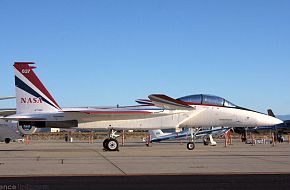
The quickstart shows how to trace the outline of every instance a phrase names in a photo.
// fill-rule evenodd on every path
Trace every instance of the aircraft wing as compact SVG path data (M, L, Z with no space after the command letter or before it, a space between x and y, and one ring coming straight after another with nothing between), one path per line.
M12 115L16 113L16 109L0 109L0 116L4 117L7 116Z
M139 119L149 118L153 116L154 115L149 112L141 111L140 112L136 111L122 111L102 110L93 110L83 111L79 110L81 111L64 111L65 114L69 116L74 118L78 118L78 121L82 123L83 122L102 121L122 120Z
M3 117L15 114L16 113L16 109L0 109L0 117ZM0 100L14 99L16 97L12 96L7 96L3 97L0 97Z
M5 97L0 97L0 100L4 100L17 98L13 96L7 96Z
M24 121L46 121L47 119L50 115L48 114L10 114L1 118L2 119L6 121L21 121L19 120Z
M103 121L112 120L121 120L140 119L153 118L168 115L172 115L175 113L163 113L162 110L153 112L150 110L134 110L118 108L112 109L105 109L99 108L101 109L89 108L76 108L70 109L72 108L66 109L64 108L62 111L49 113L49 112L45 113L21 114L15 114L8 114L8 112L3 112L2 116L4 120L19 120L26 121L24 120L31 121L42 121L51 120L53 117L57 121L66 120L66 119L70 120L72 119L77 120L82 123L83 122Z
M194 109L186 103L182 101L174 99L168 96L161 94L151 94L153 95L149 95L149 98L155 106L161 107L166 109L173 110L171 109L178 110L187 110Z
M91 115L146 115L151 114L150 112L146 111L118 111L102 110L90 110L84 111L86 110L82 110L78 111L63 111L66 113L79 113Z

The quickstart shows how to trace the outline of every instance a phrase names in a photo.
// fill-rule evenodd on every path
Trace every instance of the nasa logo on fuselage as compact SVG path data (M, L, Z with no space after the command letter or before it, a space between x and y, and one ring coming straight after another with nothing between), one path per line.
M31 125L21 125L23 126L19 126L25 131L27 131L31 130L33 126Z
M42 103L42 101L41 97L37 97L39 98L21 98L21 103L24 104L38 104Z

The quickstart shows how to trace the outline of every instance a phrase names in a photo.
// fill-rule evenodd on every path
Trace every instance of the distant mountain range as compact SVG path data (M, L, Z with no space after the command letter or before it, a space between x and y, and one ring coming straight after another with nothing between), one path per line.
M278 118L282 120L290 120L290 115L277 115Z

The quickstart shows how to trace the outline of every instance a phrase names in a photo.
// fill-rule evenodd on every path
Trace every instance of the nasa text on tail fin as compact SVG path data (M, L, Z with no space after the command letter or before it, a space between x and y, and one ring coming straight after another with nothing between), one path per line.
M37 67L31 66L34 62L15 62L14 65L15 78L16 98L16 103L17 113L38 112L53 112L61 110L61 109L54 99L33 71Z

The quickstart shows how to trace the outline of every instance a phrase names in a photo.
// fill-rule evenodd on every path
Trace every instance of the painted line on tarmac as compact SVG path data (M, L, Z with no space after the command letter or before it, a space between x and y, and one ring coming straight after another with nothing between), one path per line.
M101 153L99 151L95 150L94 151L96 152L103 158L111 164L116 168L122 173L125 175L127 175L123 170L114 163Z
M15 148L9 149L0 150L1 154L2 152L6 152L21 151L25 151L23 150L18 150L24 147L26 146L23 144L17 144L17 146L13 147ZM5 165L5 162L1 161L0 163L0 167L2 165ZM4 159L7 157L0 157L0 159ZM6 144L5 144L5 146L10 146Z
M127 176L127 173L124 171L122 169L109 159L100 152L94 149L88 148L84 146L82 146L78 144L73 144L75 145L83 148L96 153L99 155L105 160L112 165L124 175Z

